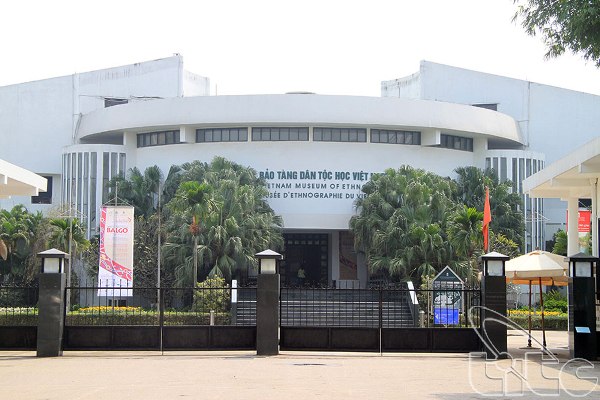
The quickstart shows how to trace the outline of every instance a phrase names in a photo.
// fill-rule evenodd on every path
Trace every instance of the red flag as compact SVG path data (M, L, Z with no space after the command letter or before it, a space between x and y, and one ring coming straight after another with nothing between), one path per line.
M484 206L483 225L482 231L484 240L484 252L487 253L489 252L489 225L491 221L491 216L489 196L489 190L486 186L486 193Z

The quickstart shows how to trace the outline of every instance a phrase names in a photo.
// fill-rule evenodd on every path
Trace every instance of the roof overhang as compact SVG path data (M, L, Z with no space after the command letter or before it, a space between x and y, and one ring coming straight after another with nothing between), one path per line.
M535 198L557 198L561 199L574 198L591 198L593 185L600 176L600 137L598 137L559 160L548 166L539 172L529 177L523 181L523 186L524 192Z
M47 180L44 178L32 172L0 159L0 198L7 198L11 196L37 196L40 191L46 191L47 187Z

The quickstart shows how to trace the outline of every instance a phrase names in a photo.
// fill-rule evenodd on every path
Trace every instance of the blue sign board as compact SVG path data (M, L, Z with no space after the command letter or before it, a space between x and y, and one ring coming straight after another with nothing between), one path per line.
M434 308L434 324L453 325L459 325L459 309L453 308Z
M447 325L459 325L459 314L462 307L462 295L463 283L456 273L447 266L432 280L433 298L433 304L434 324Z

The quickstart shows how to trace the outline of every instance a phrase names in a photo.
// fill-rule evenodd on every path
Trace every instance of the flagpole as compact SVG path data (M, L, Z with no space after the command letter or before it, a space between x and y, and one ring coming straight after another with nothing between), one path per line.
M485 195L485 199L483 217L483 223L482 230L484 242L484 253L489 253L489 227L491 220L491 213L489 195L489 189L486 185Z

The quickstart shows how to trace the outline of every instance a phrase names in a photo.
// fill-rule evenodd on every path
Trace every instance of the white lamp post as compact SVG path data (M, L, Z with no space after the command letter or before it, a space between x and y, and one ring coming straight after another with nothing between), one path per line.
M272 250L268 249L267 250L260 252L255 255L259 262L258 273L267 275L272 274L278 274L278 261L283 259L282 255Z
M41 273L65 273L65 260L69 258L69 254L54 248L38 253L37 256L41 258Z
M510 257L497 252L492 252L481 256L481 260L483 261L483 276L505 276L505 263Z
M599 258L580 253L573 255L568 257L569 265L569 275L573 278L577 277L584 278L592 278L595 265Z

